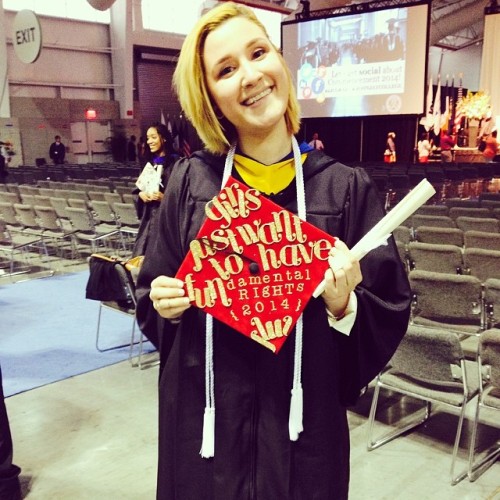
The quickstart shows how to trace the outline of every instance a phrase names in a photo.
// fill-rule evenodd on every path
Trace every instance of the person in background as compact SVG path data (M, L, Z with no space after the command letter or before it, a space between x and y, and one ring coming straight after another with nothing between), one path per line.
M417 144L418 156L418 161L421 163L428 163L430 153L432 149L432 145L429 139L429 134L426 132L422 132L420 139Z
M496 155L499 154L499 143L497 139L497 134L499 133L495 129L485 140L485 148L482 154L486 162L492 162Z
M314 149L320 150L324 150L324 146L323 142L319 139L319 136L317 132L316 131L313 135L312 139L309 143L310 146Z
M157 189L150 192L146 192L136 188L132 193L137 195L136 204L138 216L141 220L140 226L133 250L133 256L144 255L151 231L154 231L155 217L161 201L163 199L165 188L168 182L176 156L174 156L171 135L166 126L160 123L156 123L148 127L146 137L147 147L145 152L144 159L145 164L149 163L159 174L159 183Z
M21 500L21 494L19 476L21 469L13 463L13 444L8 416L4 398L1 367L0 368L0 500Z
M135 135L131 135L127 144L127 161L132 162L136 162L137 160L137 150L136 137Z
M396 161L396 145L395 141L396 135L394 132L389 132L387 136L386 143L386 145L384 153L384 162L389 163L397 162Z
M55 135L55 141L50 145L49 152L49 156L54 164L63 164L65 159L66 149L65 145L61 142L61 138L59 135Z
M176 162L160 208L157 229L152 233L137 282L137 318L142 332L159 331L160 351L158 500L178 498L215 500L300 499L340 500L348 498L349 470L349 431L345 406L354 404L362 390L390 360L409 323L411 296L408 280L393 238L358 261L349 249L385 215L376 186L364 169L348 167L306 144L298 145L295 137L300 127L300 111L288 66L253 11L244 5L224 1L201 17L184 41L174 75L174 84L183 110L205 144L205 148ZM317 299L309 298L303 314L303 336L296 346L297 331L293 329L277 355L216 319L190 304L182 281L174 277L206 217L207 203L220 193L224 173L294 213L305 212L310 223L338 239L330 252L332 268L325 270L326 290ZM298 437L289 431L290 397L295 375L300 376L303 392L303 428ZM207 391L213 391L215 412L204 419ZM209 431L213 415L215 434ZM298 196L304 187L305 197Z
M453 136L449 134L447 129L441 130L440 141L441 157L441 161L445 163L453 162L453 156L452 149L456 146L456 142Z
M3 155L2 146L1 148L2 144L0 141L0 182L5 184L8 174L5 157Z

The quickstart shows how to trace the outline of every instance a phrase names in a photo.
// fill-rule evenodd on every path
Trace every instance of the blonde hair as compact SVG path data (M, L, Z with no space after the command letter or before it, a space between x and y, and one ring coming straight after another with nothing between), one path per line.
M246 18L260 27L269 39L266 29L250 8L231 2L224 2L206 13L198 21L194 28L187 36L183 44L173 78L173 84L183 110L197 131L209 151L218 154L223 154L227 152L231 144L237 137L236 129L228 120L217 118L207 84L203 59L204 46L207 36L225 22L239 16ZM286 73L289 85L289 92L287 108L285 112L285 120L287 128L290 134L296 134L300 127L300 111L290 71L278 49L272 45L278 54Z

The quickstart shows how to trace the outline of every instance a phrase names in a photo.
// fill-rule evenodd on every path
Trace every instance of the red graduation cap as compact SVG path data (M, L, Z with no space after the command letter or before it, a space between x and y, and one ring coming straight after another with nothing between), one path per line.
M175 276L184 281L186 290L192 304L200 308L238 331L277 353L281 348L313 293L323 278L328 265L329 250L335 245L335 238L267 199L257 190L250 188L230 177L220 193L206 204L205 211L207 216L195 240L191 241L189 251Z

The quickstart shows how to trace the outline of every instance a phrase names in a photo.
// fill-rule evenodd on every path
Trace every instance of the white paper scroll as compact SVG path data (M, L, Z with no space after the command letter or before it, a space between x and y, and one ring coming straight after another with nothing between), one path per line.
M350 250L359 261L370 251L384 243L395 229L429 199L436 193L435 189L427 179L424 179L416 186L362 238ZM325 282L323 279L314 292L312 296L316 298L324 292L325 288ZM335 266L331 268L336 272Z

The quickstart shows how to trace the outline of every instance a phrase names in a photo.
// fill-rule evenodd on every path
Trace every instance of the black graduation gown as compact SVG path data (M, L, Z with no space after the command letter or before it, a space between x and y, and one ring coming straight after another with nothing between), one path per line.
M295 443L289 440L288 422L293 369L294 333L277 355L214 319L215 425L215 458L200 458L205 392L205 314L193 307L185 312L180 326L175 326L157 316L148 297L150 281L161 274L174 276L204 218L204 206L220 189L224 158L200 152L176 163L159 213L158 232L150 242L138 284L138 321L144 331L160 328L162 363L159 392L159 460L157 497L162 500L323 500L347 498L349 478L349 439L345 405L354 404L362 388L371 381L389 360L406 330L409 318L410 292L408 281L393 240L368 254L361 262L363 281L356 289L358 308L356 320L350 335L346 336L329 327L323 299L311 299L304 312L302 383L304 404L303 417L304 430ZM365 171L344 166L319 151L309 152L304 168L308 221L352 246L384 215L376 188ZM294 182L272 200L296 214L296 191Z
M147 203L143 202L138 195L140 191L139 189L134 189L133 194L137 195L136 200L136 204L137 214L141 221L139 227L137 236L134 245L132 256L139 256L145 254L149 239L150 234L156 232L155 226L156 222L156 213L158 212L160 205L160 201L152 201ZM161 179L160 191L164 193L169 180L174 162L174 157L172 156L163 157L164 158L163 169Z

